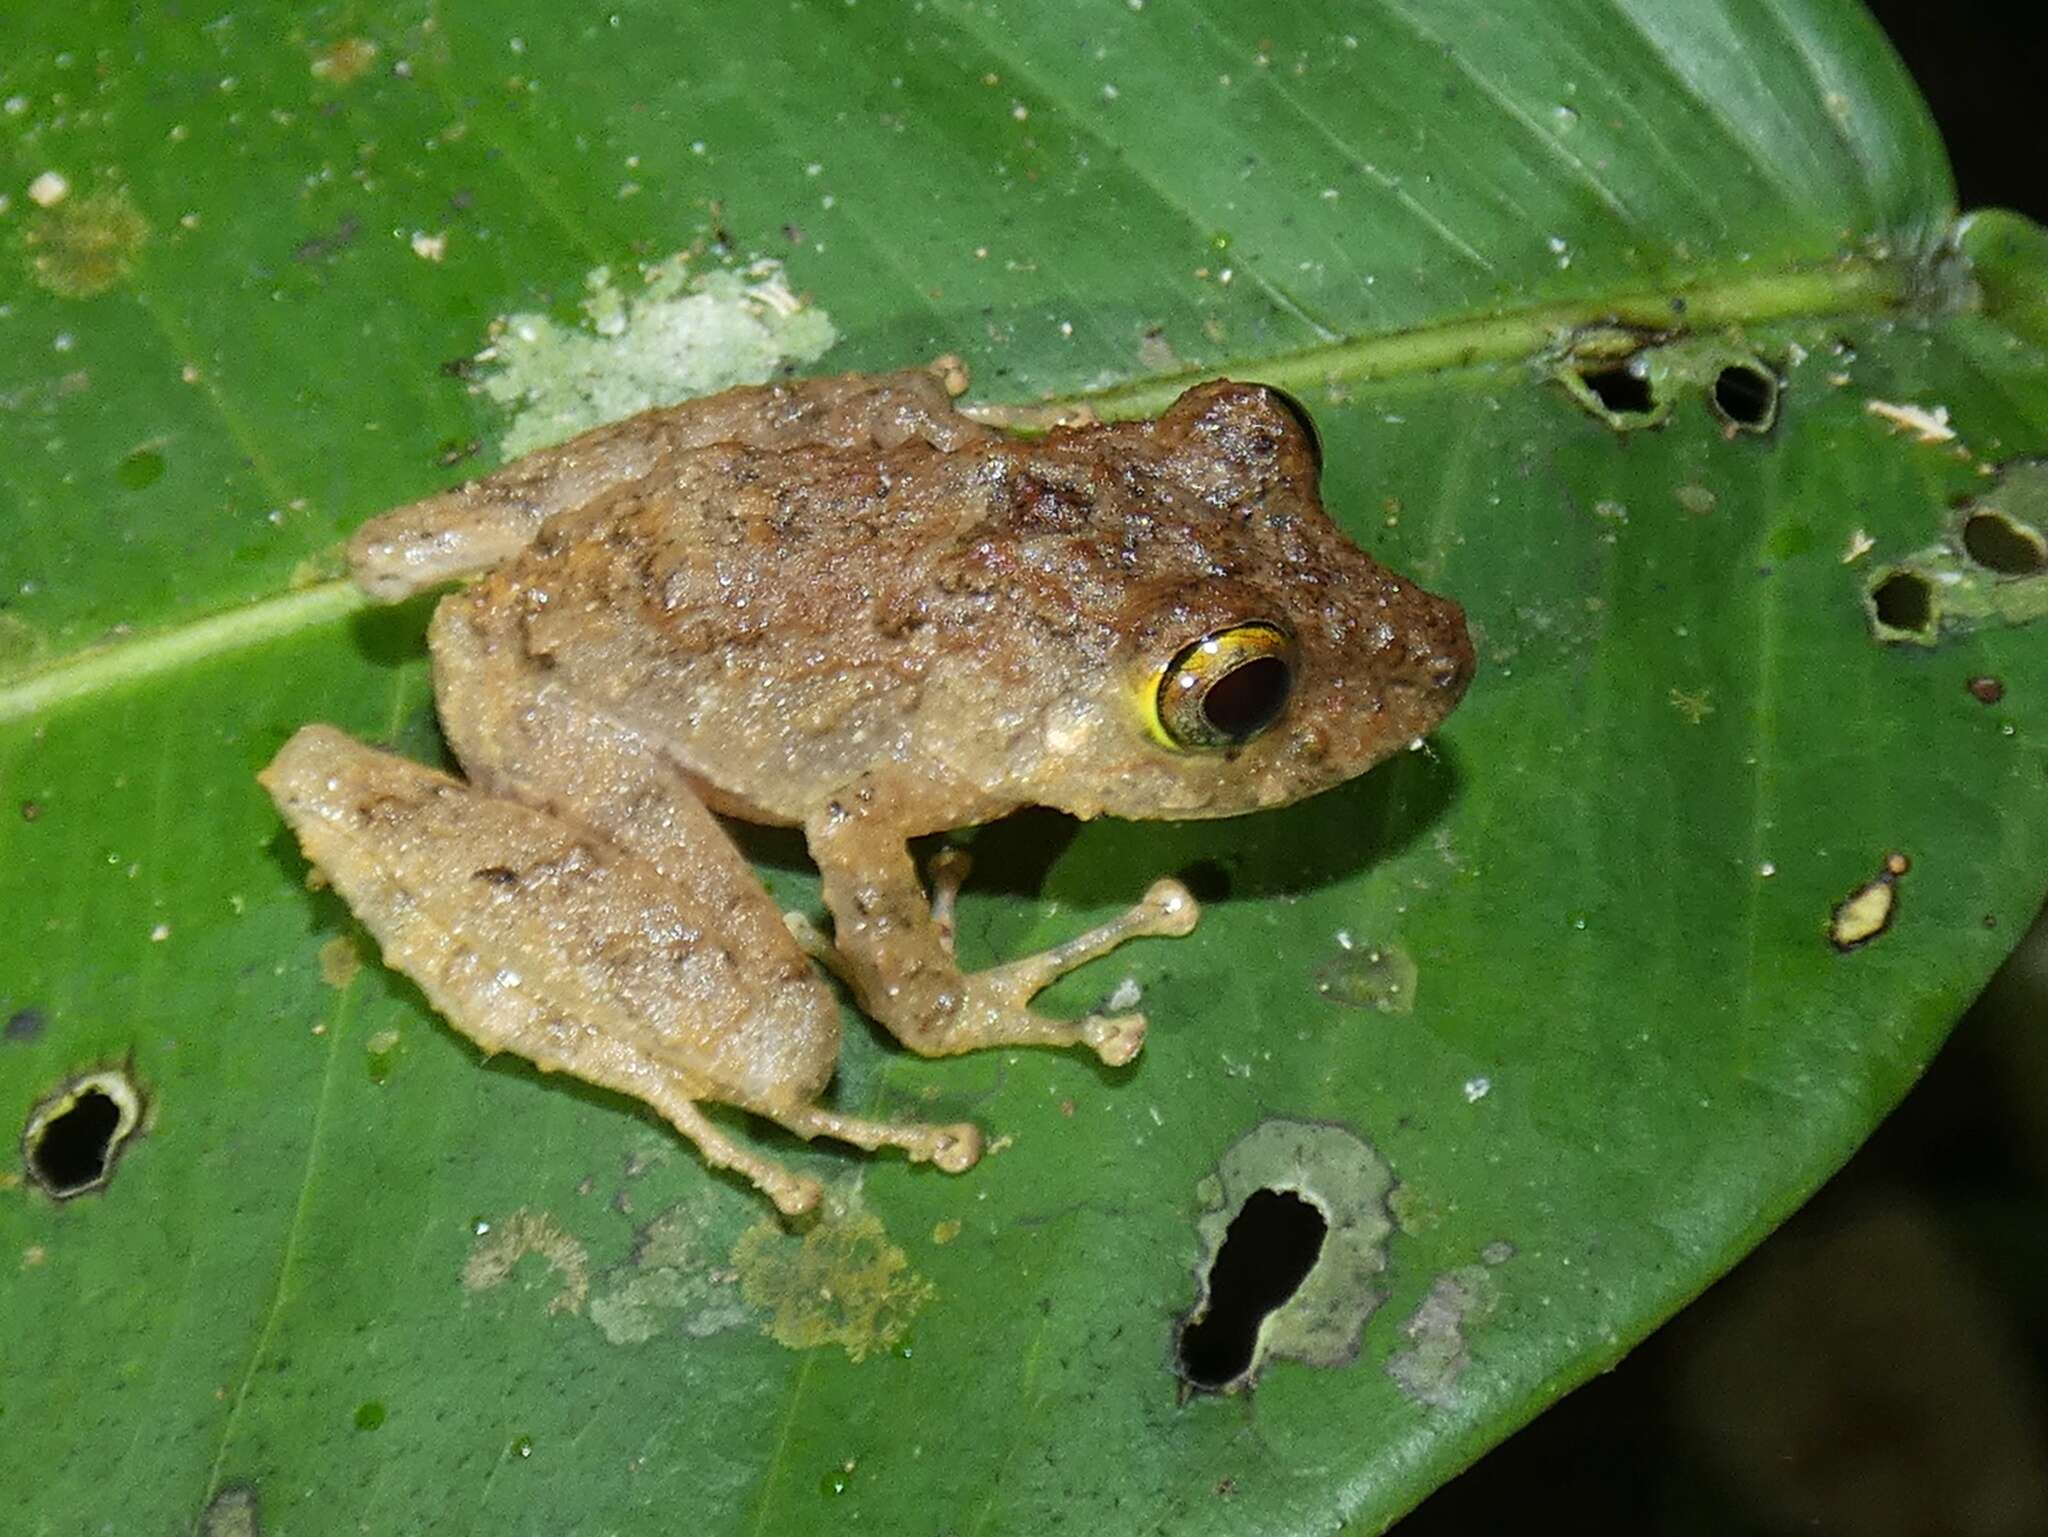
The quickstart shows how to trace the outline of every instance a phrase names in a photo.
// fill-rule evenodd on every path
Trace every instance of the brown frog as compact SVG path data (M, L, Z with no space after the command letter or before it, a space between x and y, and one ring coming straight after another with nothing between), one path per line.
M925 1056L1016 1045L1086 1045L1109 1064L1129 1061L1144 1039L1141 1014L1046 1018L1029 1002L1051 979L1139 934L1186 934L1198 915L1184 887L1162 879L1123 917L1045 953L969 974L954 964L950 917L963 862L942 860L928 901L906 841L1034 806L1135 818L1212 818L1278 806L1346 781L1435 728L1464 692L1474 659L1459 607L1394 576L1344 539L1320 508L1314 428L1292 400L1264 387L1216 380L1187 391L1159 420L1063 427L1023 441L956 412L957 364L736 390L606 426L366 525L349 549L356 582L387 602L455 577L479 578L441 601L430 630L438 711L466 783L312 725L297 733L260 777L305 849L400 968L463 1035L649 1103L718 1165L740 1169L789 1214L816 1204L818 1185L739 1145L699 1112L703 1101L742 1106L799 1134L900 1149L957 1173L980 1156L975 1126L874 1122L816 1104L836 1068L840 1013L812 958L838 974L865 1011ZM712 813L803 828L835 927L830 941L779 911Z

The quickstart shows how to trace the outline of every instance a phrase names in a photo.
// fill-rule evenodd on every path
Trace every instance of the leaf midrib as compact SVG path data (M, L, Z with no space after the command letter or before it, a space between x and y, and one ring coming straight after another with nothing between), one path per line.
M1545 304L1345 340L1211 368L1157 376L1005 413L1012 421L1048 420L1084 405L1103 418L1155 415L1192 384L1223 374L1301 391L1343 382L1369 384L1511 363L1543 355L1578 328L1601 323L1700 333L1751 323L1888 311L1910 303L1924 280L1919 268L1853 256L1821 266L1724 277L1688 287ZM333 580L42 663L0 684L0 726L192 664L349 617L371 605L347 580Z

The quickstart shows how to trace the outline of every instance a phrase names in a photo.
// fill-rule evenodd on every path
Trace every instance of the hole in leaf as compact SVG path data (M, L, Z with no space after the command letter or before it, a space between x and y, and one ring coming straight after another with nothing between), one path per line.
M1320 1208L1292 1192L1267 1188L1253 1191L1233 1218L1207 1278L1204 1297L1181 1329L1177 1352L1181 1376L1195 1388L1216 1391L1233 1384L1250 1369L1262 1322L1294 1295L1319 1258L1328 1226Z
M1934 612L1931 586L1924 577L1915 572L1900 570L1885 576L1871 591L1872 610L1879 624L1892 630L1921 634L1930 633L1933 627Z
M123 1145L141 1121L142 1104L134 1084L121 1072L93 1073L70 1082L34 1108L24 1128L22 1146L27 1172L35 1184L55 1199L63 1200L107 1185Z
M1774 375L1752 364L1740 363L1724 367L1715 377L1710 396L1714 409L1729 424L1740 429L1757 432L1767 431L1774 421L1780 385Z
M2039 533L2014 522L1997 511L1975 512L1964 521L1961 534L1964 550L1973 561L1989 570L2004 575L2027 575L2040 572L2048 563L2048 552Z
M1617 416L1648 415L1654 411L1656 402L1647 377L1621 364L1595 368L1581 369L1579 379L1607 411Z

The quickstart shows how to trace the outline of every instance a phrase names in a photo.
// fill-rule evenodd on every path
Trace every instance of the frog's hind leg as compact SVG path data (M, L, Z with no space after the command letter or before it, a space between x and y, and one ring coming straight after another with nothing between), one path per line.
M763 1114L805 1140L823 1136L871 1151L887 1146L902 1149L912 1162L930 1162L946 1173L962 1173L979 1161L983 1146L981 1130L972 1123L938 1124L882 1121L844 1114L811 1103L787 1110L761 1110Z
M670 759L623 725L567 690L534 683L455 607L443 606L432 634L444 728L471 778L493 793L598 828L689 894L692 907L713 914L752 971L776 974L783 993L823 989L755 872ZM962 1172L980 1156L981 1132L971 1124L886 1123L834 1112L813 1104L835 1066L836 1032L828 1051L811 1029L769 1028L749 1018L700 1048L731 1081L749 1080L753 1092L733 1101L806 1139L824 1136L870 1149L891 1145L949 1172ZM753 1081L761 1062L787 1064L773 1085Z
M491 797L413 762L363 746L330 726L302 728L260 776L303 848L378 941L386 963L412 977L451 1026L490 1055L503 1051L639 1100L656 1109L714 1165L740 1171L789 1214L817 1204L818 1185L735 1143L701 1114L697 1101L735 1096L676 1067L677 1058L707 1053L698 1028L709 1005L693 979L718 980L728 972L714 938L691 932L686 913L654 870L576 828L523 805ZM763 1005L776 1023L798 1026L787 1045L798 1058L820 1043L803 1038L803 1004L818 1003L813 1033L836 1045L836 1012L829 1001L778 992Z
M698 1108L698 1103L674 1085L663 1083L635 1091L698 1149L706 1164L739 1172L764 1193L785 1216L799 1216L816 1208L823 1189L814 1179L793 1172L770 1159L750 1151L719 1130Z

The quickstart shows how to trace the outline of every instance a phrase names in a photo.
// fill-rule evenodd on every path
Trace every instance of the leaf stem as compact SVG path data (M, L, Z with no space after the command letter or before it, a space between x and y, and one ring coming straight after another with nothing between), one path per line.
M1768 320L1889 309L1907 304L1915 292L1916 270L1905 264L1850 258L1811 270L1759 273L1685 288L1556 303L1321 345L1263 360L1247 359L1219 370L1239 378L1293 388L1315 388L1339 381L1366 383L1506 362L1539 355L1579 327L1603 323L1698 332ZM0 724L9 723L101 690L128 684L232 650L349 616L370 603L347 581L331 581L156 632L88 649L0 684ZM1046 426L1083 403L1101 417L1130 417L1160 411L1190 385L1220 372L1207 367L1170 376L1153 377L1067 400L1022 407L989 406L975 414L1017 426Z
M1661 331L1707 332L1745 323L1897 308L1908 303L1918 288L1916 268L1851 257L1819 269L1760 273L1689 288L1562 302L1311 347L1298 352L1141 380L1048 406L1053 411L1085 403L1101 417L1142 416L1162 410L1187 387L1219 374L1291 388L1319 387L1339 381L1364 383L1518 360L1543 354L1572 332L1588 325L1615 324ZM1009 419L1000 406L992 413ZM1032 407L1018 414L1028 420Z
M93 647L0 685L0 724L12 722L96 692L145 679L180 666L275 637L346 617L369 606L370 600L347 581L335 580L140 636Z

